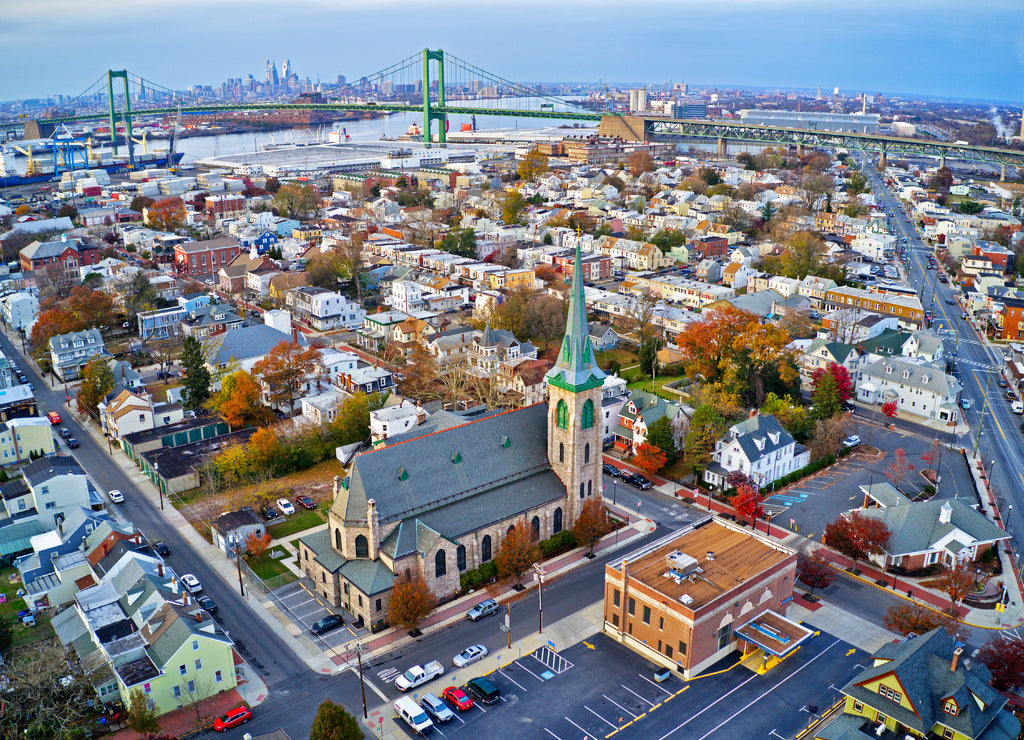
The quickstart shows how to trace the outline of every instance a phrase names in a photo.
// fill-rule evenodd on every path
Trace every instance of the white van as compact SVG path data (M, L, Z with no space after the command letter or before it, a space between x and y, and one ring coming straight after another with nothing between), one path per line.
M1024 414L1024 404L1020 401L1013 401L1011 404L1011 410L1016 414Z
M404 696L395 701L394 705L394 709L397 715L403 720L418 734L424 734L433 728L433 724L424 709L409 696Z

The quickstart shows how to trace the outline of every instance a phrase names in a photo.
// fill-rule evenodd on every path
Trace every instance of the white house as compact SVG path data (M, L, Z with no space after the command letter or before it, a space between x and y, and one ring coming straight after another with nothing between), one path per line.
M17 292L4 297L0 306L4 322L16 330L23 330L27 336L31 334L31 330L39 313L39 301L36 295L28 292Z
M85 472L73 458L56 456L40 458L22 468L22 476L0 485L0 496L6 517L0 521L0 552L10 555L26 547L18 541L44 532L58 529L72 511L82 508L88 509L103 503L98 497L92 498Z
M808 465L810 461L809 449L796 443L792 436L780 425L773 415L757 414L732 426L728 431L724 439L718 441L711 462L704 472L704 480L712 486L723 487L730 472L740 472L751 478L761 487Z
M856 387L857 399L863 403L881 405L891 401L896 401L898 411L930 420L938 420L953 424L959 419L957 399L962 389L960 382L929 362L902 357L890 356L863 363L858 371Z
M404 399L399 404L375 410L370 413L371 442L376 443L409 430L425 420L426 415L423 409L408 399Z

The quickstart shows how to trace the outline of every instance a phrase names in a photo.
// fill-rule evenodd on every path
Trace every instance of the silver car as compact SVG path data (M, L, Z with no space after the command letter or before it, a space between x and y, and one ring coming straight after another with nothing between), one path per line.
M467 648L454 657L453 664L459 668L464 667L482 658L488 654L487 648L481 644L476 644Z

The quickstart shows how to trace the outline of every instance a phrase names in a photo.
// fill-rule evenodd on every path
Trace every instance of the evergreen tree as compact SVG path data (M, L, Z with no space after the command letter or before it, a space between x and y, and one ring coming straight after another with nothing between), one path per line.
M326 700L320 704L309 735L310 740L362 740L364 736L356 719L341 706L329 700Z
M646 438L646 442L661 449L665 455L667 460L671 462L675 460L677 452L670 420L667 416L662 416L653 423L649 428Z
M200 342L192 336L184 338L181 361L184 373L183 384L184 407L194 410L202 408L211 395L211 376L209 370L206 366Z

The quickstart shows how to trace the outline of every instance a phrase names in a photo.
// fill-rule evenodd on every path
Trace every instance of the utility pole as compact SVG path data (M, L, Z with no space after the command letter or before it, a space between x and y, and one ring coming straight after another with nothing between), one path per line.
M364 719L367 719L368 715L365 692L365 686L363 674L363 669L361 659L361 643L356 642L356 652L357 658L362 700Z
M538 613L538 632L542 634L543 621L542 616L543 612L542 601L542 593L544 574L542 566L538 563L533 563L533 569L537 572L538 584L539 610Z
M973 449L973 456L977 457L978 451L978 447L986 410L990 402L988 394L990 384L993 370L987 373L987 379L985 388L985 392L983 395L983 402Z
M509 650L511 647L511 638L510 615L510 604L506 604L506 610L507 608L505 623L506 632L508 637L507 646Z
M235 552L240 594L243 598L245 596L242 578L241 563L241 552L240 545L236 540L235 545Z

